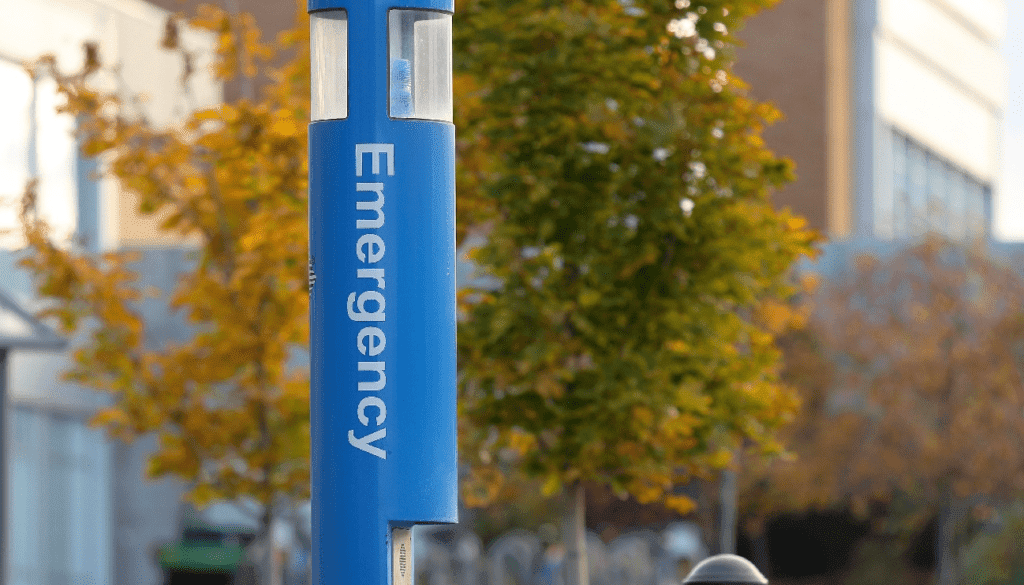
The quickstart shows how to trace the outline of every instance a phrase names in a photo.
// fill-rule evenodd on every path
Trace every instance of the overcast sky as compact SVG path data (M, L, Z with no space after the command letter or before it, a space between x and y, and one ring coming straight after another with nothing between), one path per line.
M1024 34L1024 0L1009 0L1007 4L1009 12L1008 32L1004 50L1009 68L1009 98L1005 113L1002 193L998 194L995 203L995 236L1000 239L1024 241Z

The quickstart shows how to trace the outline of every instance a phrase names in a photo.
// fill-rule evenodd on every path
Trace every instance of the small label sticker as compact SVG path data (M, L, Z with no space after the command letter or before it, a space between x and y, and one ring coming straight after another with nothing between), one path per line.
M392 531L392 556L393 560L392 577L392 585L412 585L413 579L412 531L411 528L394 528Z

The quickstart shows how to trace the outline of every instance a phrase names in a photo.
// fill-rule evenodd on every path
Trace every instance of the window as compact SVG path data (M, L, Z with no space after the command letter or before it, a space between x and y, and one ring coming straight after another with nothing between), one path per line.
M949 218L966 217L967 210L966 201L966 176L962 173L957 172L956 169L950 166L949 169L947 203L947 232L953 239L964 239L968 233L964 222L953 221Z
M891 230L893 234L902 234L907 232L907 224L906 211L909 206L907 199L909 189L908 185L907 156L906 141L899 135L893 135L893 174L894 178L893 205L889 207L892 211ZM879 223L885 220L881 217Z
M896 238L918 237L930 231L939 233L958 240L981 237L988 233L991 191L989 187L969 174L902 133L892 130L892 142L893 198L892 217L878 220L890 219L892 226L892 236Z
M905 198L906 202L905 215L907 219L906 229L909 236L916 236L923 235L927 230L927 161L925 152L920 149L908 147L907 157L908 163L908 192Z
M11 540L9 547L9 582L18 585L68 584L99 585L109 582L110 568L110 452L102 431L89 428L84 418L70 417L15 404L9 411L11 426L8 515Z
M927 225L930 229L944 233L948 233L948 204L946 199L948 191L947 186L948 182L949 166L945 161L935 156L927 157L927 174L926 178L927 204Z

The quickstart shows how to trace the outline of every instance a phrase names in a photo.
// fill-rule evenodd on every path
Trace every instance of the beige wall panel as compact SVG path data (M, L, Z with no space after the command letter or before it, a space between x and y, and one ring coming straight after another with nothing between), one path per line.
M208 67L214 47L214 40L209 34L185 30L181 38L185 47L200 56L196 69L199 73L191 79L188 87L183 87L180 82L181 60L178 54L161 49L159 45L168 13L147 4L144 9L117 15L117 44L125 90L140 94L145 115L157 125L169 125L187 115L191 107L199 108L216 106L222 99L221 87L213 78ZM163 246L191 243L173 234L161 231L159 227L165 216L153 217L138 214L137 196L117 188L113 193L104 193L104 201L116 203L116 221L107 223L116 225L115 235L111 239L115 246Z
M222 101L221 85L213 79L210 66L215 45L215 38L207 32L184 28L179 32L182 47L196 55L195 72L186 88L179 82L183 68L180 54L161 48L168 12L144 3L132 10L113 13L116 42L114 58L120 67L122 79L121 87L127 92L139 94L145 98L143 104L146 116L157 125L171 124L185 116L193 106L200 108L214 106ZM100 2L113 2L113 0L96 0Z
M294 2L286 1L254 0L149 0L154 4L168 10L189 15L194 14L197 7L202 4L213 4L231 12L234 9L253 14L262 34L261 39L273 45L279 33L290 28L295 24L296 6ZM252 91L257 91L260 84L266 82L266 77L256 79L255 88L240 81L231 81L224 85L224 96L229 101L234 101ZM279 64L284 62L280 59L275 63Z
M827 218L828 236L835 238L848 237L853 231L854 217L852 169L853 165L852 150L852 51L851 0L827 0L827 29L826 33L828 61L827 66L827 141L828 145L826 166L827 196Z
M194 245L198 243L198 238L186 238L161 230L159 225L170 215L166 213L144 216L138 213L138 197L133 193L123 190L118 190L117 203L117 232L116 245L120 247L152 247Z

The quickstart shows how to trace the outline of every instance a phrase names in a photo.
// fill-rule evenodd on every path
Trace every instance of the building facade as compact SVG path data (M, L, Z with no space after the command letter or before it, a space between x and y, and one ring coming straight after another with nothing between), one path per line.
M809 218L813 226L833 238L904 239L933 230L958 238L983 237L990 233L993 194L998 191L999 131L1007 89L1005 66L998 50L1005 35L1005 0L786 0L751 20L741 35L747 46L739 51L737 69L759 99L776 102L787 118L765 133L770 147L796 161L798 180L778 193L775 200ZM97 164L79 157L73 135L74 121L55 112L58 99L52 79L28 74L22 64L50 52L68 72L80 65L84 41L97 42L103 61L119 64L119 74L104 81L127 92L146 94L145 109L151 120L167 124L197 105L219 103L222 87L199 75L188 88L176 84L179 61L158 48L169 9L190 12L198 2L168 0L15 0L0 25L0 144L0 196L14 204L29 177L39 177L40 210L61 238L74 236L79 245L95 251L128 248L144 249L147 261L142 283L167 290L187 263L186 244L159 233L156 220L139 217L133 196L91 175ZM153 556L154 548L177 538L181 484L144 481L145 462L154 445L144 441L130 446L111 442L86 423L104 397L62 381L58 373L68 365L69 355L12 355L10 362L7 582L22 585L73 583L151 584L161 581ZM15 268L21 242L11 229L16 228L16 208L0 206L0 289L27 308L39 307L26 275ZM293 2L220 1L220 5L254 12L267 38L292 23ZM188 335L183 326L157 302L143 307L153 343ZM207 55L214 40L188 31L183 39ZM223 92L237 96L243 89L229 85Z
M60 101L55 82L39 69L32 73L25 66L45 54L53 54L62 72L74 72L82 66L85 42L95 43L102 61L116 67L116 74L98 77L97 83L126 95L139 94L146 117L157 123L170 123L193 107L220 103L221 87L204 74L193 77L188 88L178 83L181 61L159 47L168 12L138 0L12 0L0 21L0 170L0 291L30 311L41 308L27 275L16 266L24 242L17 233L17 202L29 178L38 178L38 209L53 228L52 236L66 245L94 252L126 248L142 249L147 259L141 282L168 290L185 263L184 244L159 234L157 221L138 216L134 199L111 182L96 179L97 162L80 157L74 135L75 120L56 111ZM78 583L85 584L156 584L162 580L153 558L153 548L177 537L181 485L171 481L151 482L145 479L146 458L155 445L144 440L131 445L112 442L87 422L106 397L63 381L59 373L70 365L70 352L54 354L11 352L8 375L6 501L7 537L4 582L19 585ZM142 307L153 343L182 336L183 327L157 303ZM214 39L193 31L184 31L182 43L208 56Z
M1000 132L1007 95L1007 72L1000 48L1006 33L1006 0L786 0L752 19L740 35L746 46L738 51L737 71L751 86L755 98L776 103L786 118L764 134L770 147L796 161L798 180L777 194L776 201L807 217L813 226L832 238L905 239L933 230L955 239L987 237L991 234L993 194L999 190Z

